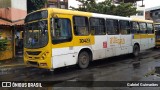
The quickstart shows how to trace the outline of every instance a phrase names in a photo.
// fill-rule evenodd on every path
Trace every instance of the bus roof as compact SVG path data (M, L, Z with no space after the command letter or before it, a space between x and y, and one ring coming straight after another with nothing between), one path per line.
M153 23L153 22L154 21L150 20L139 19L137 18L132 18L132 21L144 22Z
M92 13L93 17L98 17L110 19L115 19L122 20L126 20L130 21L132 19L128 17L117 16L113 15L101 14L93 13L93 15Z
M160 23L155 23L153 24L160 25Z
M53 12L54 13L59 14L64 14L73 15L86 16L92 16L92 13L88 12L85 12L73 10L62 9L54 8L48 8L48 10ZM51 13L51 14L52 14L52 13Z
M92 17L90 16L94 17L97 17L111 19L125 20L132 21L144 22L153 23L153 21L151 20L147 20L135 18L126 17L120 16L111 15L103 14L94 13L90 12L86 12L73 10L62 9L56 8L43 8L45 9L41 9L30 13L30 14L35 12L45 10L51 11L53 12L49 14L55 13L58 14L66 14L70 15L68 14L73 15L83 16L87 16Z
M102 14L87 12L80 11L70 10L63 9L53 8L48 8L49 10L53 10L53 12L60 13L69 14L74 15L87 16L98 17L105 18L114 19L127 20L132 20L128 17L117 16L113 15Z

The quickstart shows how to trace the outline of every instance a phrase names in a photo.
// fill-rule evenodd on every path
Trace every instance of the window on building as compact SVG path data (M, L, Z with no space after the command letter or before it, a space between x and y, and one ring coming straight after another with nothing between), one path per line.
M48 6L49 7L53 8L58 7L53 3L49 3Z
M147 29L146 27L146 23L139 23L140 28L140 32L138 33L145 34Z
M144 12L142 11L137 11L137 15L139 16L143 16L144 14Z
M139 33L139 26L137 22L131 22L131 32L132 34L136 34Z
M65 5L61 5L61 8L64 9L65 9Z
M147 23L147 33L152 34L150 33L154 33L153 24L149 23Z
M130 25L129 21L120 20L119 22L120 26L120 33L123 34L130 34Z
M107 34L112 35L119 34L118 25L118 20L114 20L108 19L106 21L106 28Z
M88 22L88 18L86 17L79 16L75 16L73 17L74 27L74 31L75 35L82 36L89 35Z
M157 16L159 13L160 12L155 12L155 16Z
M91 33L94 35L102 35L106 34L105 29L105 19L101 18L92 18L94 17L90 18L90 25Z

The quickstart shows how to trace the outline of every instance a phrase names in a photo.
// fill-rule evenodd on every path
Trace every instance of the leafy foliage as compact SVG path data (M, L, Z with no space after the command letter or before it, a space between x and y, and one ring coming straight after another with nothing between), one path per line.
M36 10L43 8L47 2L47 0L27 0L27 11L28 13L33 11Z
M135 15L137 13L136 8L137 7L134 7L132 3L121 3L118 5L113 4L112 1L113 0L106 0L102 2L96 3L95 0L80 0L78 1L82 4L78 6L80 7L78 8L71 7L72 9L80 11L84 11L97 13L108 14L113 15L124 16L128 16Z
M7 48L7 44L8 40L6 39L0 39L0 52L3 51L5 51ZM1 35L1 34L0 33L0 35Z

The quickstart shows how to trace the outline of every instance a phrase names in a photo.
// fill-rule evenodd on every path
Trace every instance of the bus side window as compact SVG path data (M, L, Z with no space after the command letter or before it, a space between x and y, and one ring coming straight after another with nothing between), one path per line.
M56 44L59 43L67 42L71 41L72 37L71 28L71 24L69 19L65 18L54 18L56 19L52 19L51 24L53 25L51 25L52 39L52 43Z
M106 30L108 35L114 35L119 34L118 24L118 20L114 20L108 19L106 21Z
M154 31L153 24L149 23L147 23L147 33L150 34L154 33Z
M139 33L139 26L137 22L131 22L131 32L132 34L136 34Z
M145 34L147 30L146 25L146 23L139 22L141 23L139 23L140 29L140 34Z
M119 22L120 26L120 33L123 34L130 34L130 26L129 21L120 20Z
M92 35L105 35L106 34L105 27L105 19L101 18L99 18L91 17L90 20L90 30Z
M84 36L89 35L88 22L88 18L86 17L79 16L75 16L73 17L74 27L74 34L78 36Z

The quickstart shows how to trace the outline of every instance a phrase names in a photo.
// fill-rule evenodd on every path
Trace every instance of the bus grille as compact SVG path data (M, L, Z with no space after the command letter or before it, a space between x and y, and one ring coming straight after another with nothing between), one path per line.
M38 63L36 62L28 61L28 64L36 66L38 66Z
M41 52L42 51L26 51L28 55L39 55Z

